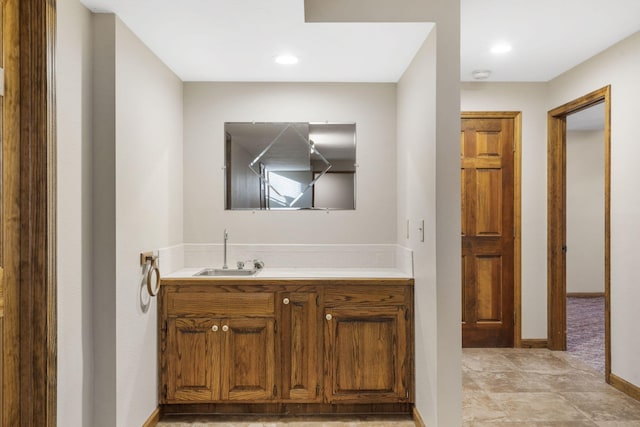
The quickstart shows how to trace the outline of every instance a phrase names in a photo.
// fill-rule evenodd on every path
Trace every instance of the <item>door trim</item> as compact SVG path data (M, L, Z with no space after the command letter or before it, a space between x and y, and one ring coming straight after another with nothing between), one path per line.
M610 300L610 235L611 171L611 86L609 85L558 107L548 112L548 349L566 351L566 257L562 250L566 242L566 119L568 115L585 109L599 103L604 102L605 108L605 129L604 133L605 167L604 177L605 193L604 201L605 217L605 235L604 240L605 274L605 377L608 383L611 378Z
M521 155L522 137L522 113L515 111L497 111L477 112L463 111L461 114L461 119L479 119L483 118L492 119L513 119L514 129L513 141L514 145L513 170L514 174L513 192L514 198L514 347L518 348L522 346L522 327L521 286L521 169L522 159Z
M55 426L57 405L57 321L56 280L56 161L55 56L56 6L54 0L19 0L20 76L20 179L21 183L20 294L20 425Z

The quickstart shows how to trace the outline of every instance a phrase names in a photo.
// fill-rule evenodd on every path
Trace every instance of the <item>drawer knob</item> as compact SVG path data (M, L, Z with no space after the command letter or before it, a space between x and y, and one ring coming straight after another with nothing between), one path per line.
M223 325L222 328L223 331L226 332L230 329L229 328L228 325Z
M288 305L290 302L289 298L284 298L283 300L283 304Z
M330 320L332 319L332 315L330 314L326 314L325 318L327 319L325 320Z
M219 328L218 325L213 325L211 329L212 329L213 332L217 332Z

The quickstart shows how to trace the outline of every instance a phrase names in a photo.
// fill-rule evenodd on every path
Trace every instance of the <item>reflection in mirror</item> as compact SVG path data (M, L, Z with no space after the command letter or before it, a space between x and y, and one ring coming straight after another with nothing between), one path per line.
M226 186L225 209L355 209L355 123L266 123L234 122L225 124L225 172Z

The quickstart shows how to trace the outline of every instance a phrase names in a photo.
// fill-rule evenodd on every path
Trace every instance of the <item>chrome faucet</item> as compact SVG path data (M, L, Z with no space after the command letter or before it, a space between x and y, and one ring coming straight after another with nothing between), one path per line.
M223 269L228 269L227 260L227 249L228 233L226 229L224 231L224 242L223 257L224 255Z

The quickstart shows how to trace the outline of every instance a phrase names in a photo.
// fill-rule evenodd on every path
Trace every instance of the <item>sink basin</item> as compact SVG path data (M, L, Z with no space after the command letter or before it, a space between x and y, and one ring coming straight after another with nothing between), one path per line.
M251 276L256 274L258 270L252 269L226 269L210 268L206 268L193 275L200 277L228 277L247 276Z

